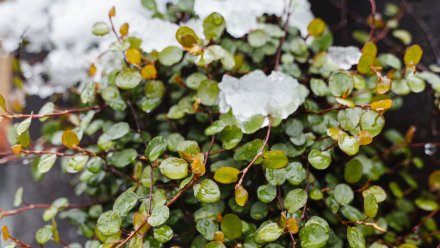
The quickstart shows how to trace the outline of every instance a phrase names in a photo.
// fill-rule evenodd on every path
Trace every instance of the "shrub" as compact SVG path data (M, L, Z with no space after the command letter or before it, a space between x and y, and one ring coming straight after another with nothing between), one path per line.
M298 18L289 11L284 15L260 15L258 27L242 37L241 31L228 24L228 14L210 13L200 20L201 30L187 25L176 26L175 38L179 45L171 45L159 50L147 51L139 37L132 35L128 23L115 27L116 8L109 11L109 22L102 21L93 25L93 33L104 38L115 36L107 51L119 62L116 66L105 63L89 65L89 78L68 94L74 108L60 109L57 102L47 102L38 113L22 114L11 112L1 96L0 105L7 113L4 118L17 120L9 134L12 152L19 157L32 158L32 175L36 181L42 181L58 160L64 172L76 174L75 189L77 194L89 195L93 201L79 204L62 197L47 205L42 218L49 223L36 232L36 241L41 245L51 242L62 244L62 230L57 229L56 218L65 218L77 225L81 234L89 239L86 247L245 247L375 247L431 247L440 240L435 216L439 210L440 170L433 171L425 182L417 182L412 174L426 169L423 160L412 152L421 145L431 153L437 144L414 143L415 128L411 126L405 135L388 126L384 132L386 112L400 108L405 95L431 90L440 94L440 78L420 63L424 50L417 44L409 45L400 53L379 53L377 45L390 30L399 31L392 24L400 20L400 14L389 5L388 16L370 18L370 33L356 31L355 36L364 40L363 48L331 46L333 41L331 30L321 18L312 18L305 27L290 22L289 18ZM174 22L196 16L182 0L178 5L171 5L162 17ZM28 128L37 121L43 122L41 139L31 141ZM0 213L2 218L32 209L31 205ZM25 246L4 227L3 238ZM22 205L22 188L16 193L15 206ZM154 1L142 1L154 10Z

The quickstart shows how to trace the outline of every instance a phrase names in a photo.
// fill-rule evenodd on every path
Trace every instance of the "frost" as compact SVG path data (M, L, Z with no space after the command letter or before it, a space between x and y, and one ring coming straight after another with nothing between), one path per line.
M328 62L336 66L338 70L339 69L348 70L354 65L357 64L362 54L359 48L353 46L343 47L337 46L333 46L329 48L328 53Z
M284 119L297 110L299 106L303 103L309 92L303 85L299 84L297 80L278 71L273 71L268 77L261 70L256 70L244 76L239 79L231 76L225 75L219 85L220 90L219 99L219 107L221 113L226 113L231 109L233 114L243 130L243 125L254 117L259 116L265 116L263 126L268 126L268 115L277 118Z
M266 13L281 16L286 5L287 4L285 0L255 0L251 3L247 0L195 0L194 7L195 12L202 20L204 18L213 12L218 12L226 19L226 28L229 34L236 38L242 37L250 31L262 27L257 21L257 18Z
M306 37L308 34L307 27L312 20L314 19L314 15L311 11L311 6L308 0L292 0L292 10L291 15L289 19L289 26L297 28L300 32L302 37Z

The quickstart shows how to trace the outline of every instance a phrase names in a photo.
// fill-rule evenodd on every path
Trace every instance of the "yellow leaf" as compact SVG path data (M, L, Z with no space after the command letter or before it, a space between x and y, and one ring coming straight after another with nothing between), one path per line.
M66 130L68 131L64 131L62 135L62 141L63 145L64 145L70 149L72 149L76 147L79 143L79 140L75 132L74 132L70 130Z
M409 66L413 66L417 65L420 61L423 55L423 51L421 47L419 45L415 44L407 49L404 56L404 61L405 65Z
M91 78L92 77L96 74L97 69L95 64L91 64L89 67L88 74Z
M417 129L416 126L410 126L410 127L407 131L405 135L405 142L408 144L410 144L412 141L415 133Z
M131 64L140 64L141 60L141 54L139 50L134 48L130 48L128 49L127 49L125 54L126 56L127 61Z
M329 136L334 140L338 140L339 134L339 129L334 127L327 129L327 135Z
M368 145L368 144L372 143L373 139L372 135L367 131L360 131L357 136L359 144L362 145Z
M10 238L10 235L8 227L5 225L2 227L2 230L3 240L6 241Z
M362 54L368 54L374 58L377 56L377 45L376 47L375 43L371 42L366 42L368 43L365 43L362 49Z
M221 243L223 243L225 238L224 235L224 233L220 231L216 231L214 234L214 241Z
M22 151L22 145L18 144L14 145L11 147L11 149L13 153L13 154L17 155L21 153Z
M429 179L429 185L431 190L434 191L439 191L440 189L440 170L437 170L430 174Z
M315 37L321 35L324 31L326 27L326 25L324 21L320 18L316 18L310 22L307 28L308 32L310 35Z
M374 63L374 57L370 54L363 54L360 58L358 63L357 65L357 69L360 73L364 74L368 74L371 73L371 67Z
M150 225L146 222L148 217L148 214L146 213L143 214L139 212L135 212L133 216L133 225L135 230L140 230L137 232L141 235L144 235L149 229ZM139 229L140 227L141 229ZM142 225L142 228L141 227Z
M202 176L206 173L206 169L204 164L203 163L204 157L203 153L200 153L193 161L191 164L191 168L193 173L198 176Z
M391 88L391 81L388 77L384 77L380 79L379 79L376 84L376 92L379 94L384 94L388 92Z
M235 188L235 200L238 205L244 207L248 200L248 193L241 185Z
M6 105L6 101L4 97L0 94L0 107L6 112L8 112Z
M143 78L148 80L149 79L155 79L157 76L157 71L154 65L153 64L149 64L145 66L144 66L141 71L141 74Z
M226 167L221 167L216 170L214 174L214 180L215 180L220 183L225 184L230 184L235 182L238 180L238 176L240 173L241 172L237 169L233 167L229 167L225 166Z
M383 111L391 108L392 106L392 100L390 99L386 99L382 100L376 101L370 104L370 107L375 110L379 111Z
M291 218L287 219L287 229L289 233L294 234L298 233L299 229L297 221L296 222L295 218Z
M127 35L128 35L129 29L129 24L125 22L126 23L123 23L120 27L119 31L121 36L123 36L123 37Z
M114 17L116 14L116 10L114 5L109 11L108 13L109 17Z
M336 101L341 105L346 106L351 108L355 107L355 105L351 100L340 98L336 98Z

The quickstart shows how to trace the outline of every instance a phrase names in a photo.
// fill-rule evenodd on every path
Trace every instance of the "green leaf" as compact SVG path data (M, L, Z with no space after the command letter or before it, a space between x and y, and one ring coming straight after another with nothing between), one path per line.
M377 136L382 130L384 126L385 122L384 118L378 113L377 112L372 110L369 110L362 113L360 119L360 126L361 130L369 132L373 137Z
M240 142L242 140L243 134L240 128L234 125L235 126L226 126L222 132L220 133L219 137L222 142L225 149L229 150L237 146Z
M220 120L217 120L213 122L209 127L205 129L205 135L210 136L216 134L220 132L224 129L226 125L227 124Z
M215 232L219 230L218 225L214 220L208 218L204 218L197 221L196 226L197 231L201 234L208 240L213 240L214 238Z
M374 195L370 193L371 194L367 194L364 198L364 214L370 218L374 218L376 215L378 211L378 205L376 199Z
M226 27L225 21L222 15L216 12L213 12L203 20L203 27L205 38L211 40L216 40L220 38L224 31Z
M54 105L52 102L47 102L47 103L43 105L38 113L38 115L45 115L53 113L54 111L55 106ZM43 122L44 121L48 119L48 117L46 117L38 119Z
M86 82L81 92L81 95L80 95L82 103L86 104L89 103L94 102L95 98L96 87L94 82Z
M268 41L270 37L269 36L264 30L260 29L256 29L248 33L248 41L251 46L256 48L264 46Z
M32 117L29 117L18 124L16 130L17 135L21 135L27 131L28 131L32 121Z
M52 239L53 239L52 228L52 226L50 225L45 225L45 226L37 230L37 231L35 234L35 238L38 244L42 245L45 244Z
M183 141L178 144L177 149L178 152L181 157L187 159L187 160L191 160L195 157L200 153L200 148L197 142L196 141L186 140L187 141Z
M288 164L286 168L286 177L290 184L295 185L293 186L300 185L302 181L306 178L306 171L300 162L292 162Z
M236 149L235 148L234 156L234 160L241 161L246 161L250 162L255 156L263 145L263 141L260 139L256 139L251 141L244 144ZM261 163L262 159L258 158L255 163L256 164ZM266 145L264 150L266 150L267 146Z
M111 29L107 23L103 22L96 22L92 27L92 33L97 36L103 36L107 34L111 31Z
M66 171L70 173L76 173L80 171L85 167L87 162L89 158L88 156L81 154L76 154L68 160L67 165Z
M200 85L203 80L207 79L206 75L202 73L198 72L194 72L196 73L193 73L189 76L187 78L185 82L188 87L195 90L198 89Z
M310 81L310 87L313 93L317 96L324 96L328 94L329 92L328 86L327 85L324 80L320 79L312 78Z
M163 224L168 220L170 213L170 211L168 207L164 205L156 205L153 209L151 215L148 219L148 223L152 226L154 227L159 226Z
M124 217L133 209L137 202L138 198L136 194L136 193L129 191L125 191L125 192L118 196L114 202L113 207L113 211L117 213L119 216Z
M387 196L385 191L380 186L374 185L368 188L368 189L363 191L362 193L364 198L369 194L371 193L372 194L375 196L376 200L378 203L383 202L386 198Z
M105 133L109 138L111 140L115 140L124 137L129 132L130 128L129 129L129 124L125 122L118 122L120 123L113 124Z
M165 243L171 240L173 236L173 232L172 228L166 225L164 225L157 228L154 228L154 230L153 235L155 239L162 243Z
M354 80L350 73L343 71L339 71L332 74L329 79L329 88L332 95L336 97L346 96L350 94L353 89L354 81Z
M370 54L363 54L360 58L360 59L357 65L357 69L360 73L364 74L368 74L371 73L371 67L374 63L375 62L375 58Z
M195 45L196 45L198 41L198 37L194 30L189 27L185 26L181 26L176 32L176 40L185 48L191 48Z
M338 202L342 205L347 205L352 202L353 198L354 200L354 195L353 191L349 185L345 184L338 184L334 189L334 196L337 202Z
M145 152L145 154L151 162L157 159L166 151L168 143L167 142L165 138L161 136L158 136L150 140L147 146Z
M307 201L307 193L302 189L294 189L289 192L286 196L284 200L284 206L288 211L288 212L293 214L295 212L301 208L304 207Z
M265 176L268 183L275 186L278 185L282 185L286 180L286 172L285 168L279 169L273 169L268 168L264 169L266 170Z
M101 214L97 221L97 228L99 232L106 236L110 236L115 234L119 232L121 227L122 221L121 217L115 212L110 210Z
M180 179L185 178L188 174L188 163L183 159L178 158L174 157L170 157L162 161L159 167L161 173L168 178L173 179Z
M271 151L268 151L264 152L262 156L263 158L263 165L267 168L274 169L278 169L286 167L288 160L286 155L283 151L279 150L275 150Z
M38 165L38 172L41 173L45 173L49 171L52 168L55 163L57 156L54 154L45 154L41 156Z
M214 176L215 181L216 181L223 184L228 184L235 183L237 180L238 182L238 176L240 173L241 172L237 169L233 167L224 166L219 168L215 171Z
M6 101L4 97L2 97L4 96L0 94L0 107L6 112L8 112L6 104Z
M326 228L319 224L315 223L312 223L307 225L300 229L299 237L301 242L301 247L304 248L312 248L325 247L329 239L329 235L327 230L326 229Z
M257 231L256 236L255 238L258 243L265 243L272 242L278 239L283 233L283 228L279 227L277 223L266 223L259 227Z
M201 183L194 185L193 189L194 191L194 195L200 202L205 203L214 203L220 200L221 194L220 195L220 190L217 184L212 180L208 179L204 179Z
M347 154L351 156L352 156L358 153L360 144L356 137L351 136L347 134L343 134L339 136L338 143L339 148Z
M168 46L161 51L159 55L159 62L164 65L167 66L171 66L175 64L180 61L183 55L183 53L181 49L175 46Z
M330 154L327 152L322 152L316 149L312 149L308 156L308 160L309 162L315 169L322 170L327 169L330 164L332 160Z
M212 80L205 79L207 80L202 81L199 88L198 87L197 96L199 97L202 104L209 106L215 105L217 102L218 97L219 93L218 83Z
M363 168L362 164L360 160L356 158L352 158L345 166L344 171L344 177L346 182L351 183L356 183L362 178L363 172Z
M113 152L115 153L110 153L108 159L109 163L115 166L116 167L121 168L125 167L134 161L135 161L138 155L136 150L131 148L127 149L125 149L121 151Z
M410 46L405 52L404 59L404 61L405 65L409 66L410 65L416 66L420 61L423 55L423 49L417 44Z
M358 126L360 121L360 117L362 113L362 109L360 108L348 108L350 109L345 109L338 112L337 118L340 128L345 129L343 130L349 131L354 129Z
M223 217L220 224L221 230L224 233L225 237L231 240L237 239L241 237L242 233L242 224L240 219L237 215L233 214L227 214L223 216Z
M119 72L115 80L115 83L119 88L127 90L128 89L132 89L139 85L139 83L142 81L142 77L140 73L135 69L124 68L124 69Z
M439 204L435 200L426 198L417 198L415 201L415 203L419 208L424 210L427 211L433 211L439 208Z
M13 206L16 207L20 206L22 204L23 200L23 187L19 187L16 191L14 195L14 201Z
M270 184L265 184L267 185L262 185L258 187L257 191L257 195L259 200L264 203L268 203L275 199L277 192L276 187Z
M349 244L351 248L364 248L366 247L365 243L365 239L363 234L361 230L356 227L349 227L351 226L347 227L347 237Z

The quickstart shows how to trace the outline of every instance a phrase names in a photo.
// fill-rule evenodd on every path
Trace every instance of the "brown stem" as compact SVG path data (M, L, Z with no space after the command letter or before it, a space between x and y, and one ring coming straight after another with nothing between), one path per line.
M373 40L375 29L375 24L376 8L376 4L375 0L369 0L371 7L371 12L370 17L371 15L370 26L369 39L370 41Z
M20 208L12 210L6 211L0 209L0 219L4 217L16 215L21 213L29 211L35 209L46 209L51 207L51 204L30 204L30 205ZM83 208L89 207L94 204L71 204L64 208L68 209Z
M274 70L278 70L280 62L281 57L281 53L282 47L284 43L287 36L288 30L288 25L289 21L292 11L292 0L289 0L289 2L287 8L287 16L284 25L284 33L283 37L281 37L276 53L275 60Z
M248 165L242 170L242 174L239 181L238 182L235 187L239 187L242 185L244 178L248 172L249 170L256 161L263 153L264 148L267 144L270 136L271 131L271 127L272 123L270 119L269 122L265 138L264 139L262 146L260 148L257 153Z
M32 119L40 118L58 116L68 115L69 114L83 112L93 110L101 110L106 106L104 105L101 105L97 106L87 107L81 108L77 108L59 111L53 113L43 114L20 114L0 115L0 116L9 119L34 118Z

